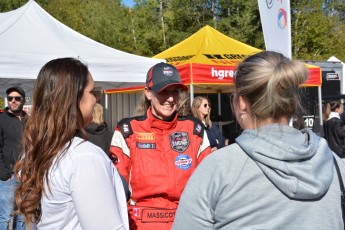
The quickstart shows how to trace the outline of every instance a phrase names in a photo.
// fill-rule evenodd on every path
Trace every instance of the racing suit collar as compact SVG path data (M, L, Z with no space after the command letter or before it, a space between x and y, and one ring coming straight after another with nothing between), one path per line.
M167 130L171 129L175 127L177 123L178 114L176 113L174 118L170 121L167 121L161 120L157 118L153 115L151 111L151 107L149 107L147 111L148 119L150 124L152 128L155 128L161 130Z

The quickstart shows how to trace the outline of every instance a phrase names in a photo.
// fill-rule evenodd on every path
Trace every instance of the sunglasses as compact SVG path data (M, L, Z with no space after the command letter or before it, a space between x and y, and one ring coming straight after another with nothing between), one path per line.
M17 96L11 97L13 96L8 96L7 99L10 103L14 98L16 100L14 101L20 102L23 98L21 96Z
M205 104L203 105L205 109L206 108L209 107L210 108L209 104Z

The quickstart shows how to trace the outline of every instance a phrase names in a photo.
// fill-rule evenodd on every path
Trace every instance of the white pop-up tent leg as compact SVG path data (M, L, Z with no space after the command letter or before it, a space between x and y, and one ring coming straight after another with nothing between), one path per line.
M323 120L322 105L322 93L321 86L318 86L318 97L319 113L319 117L320 131L320 135L321 137L325 136L323 134Z
M190 101L192 107L192 103L194 99L194 88L192 84L190 86Z
M222 93L218 92L218 118L222 117L221 116L221 111L222 113L221 108L221 94ZM222 134L222 129L223 131L222 126L222 121L220 120L219 119L218 123L221 134Z

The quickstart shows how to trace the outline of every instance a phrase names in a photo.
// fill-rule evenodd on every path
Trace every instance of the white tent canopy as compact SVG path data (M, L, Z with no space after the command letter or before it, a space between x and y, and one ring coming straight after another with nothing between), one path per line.
M97 42L71 29L54 18L38 5L34 0L31 0L23 6L10 12L0 13L0 97L5 95L5 91L9 86L18 85L22 86L29 96L31 94L34 81L37 77L39 71L44 64L50 60L63 57L72 57L77 58L88 65L90 71L98 85L105 89L129 87L145 81L146 73L151 66L165 60L144 57L131 54L114 49Z
M345 94L345 63L340 60L334 56L332 56L326 61L333 62L340 62L342 65L342 75L340 81L341 79L341 94Z

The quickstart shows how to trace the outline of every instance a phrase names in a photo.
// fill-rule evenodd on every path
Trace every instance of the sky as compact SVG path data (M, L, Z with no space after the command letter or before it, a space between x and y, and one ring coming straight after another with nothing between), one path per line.
M134 1L132 0L122 0L122 3L127 6L129 7L133 7L134 3Z

